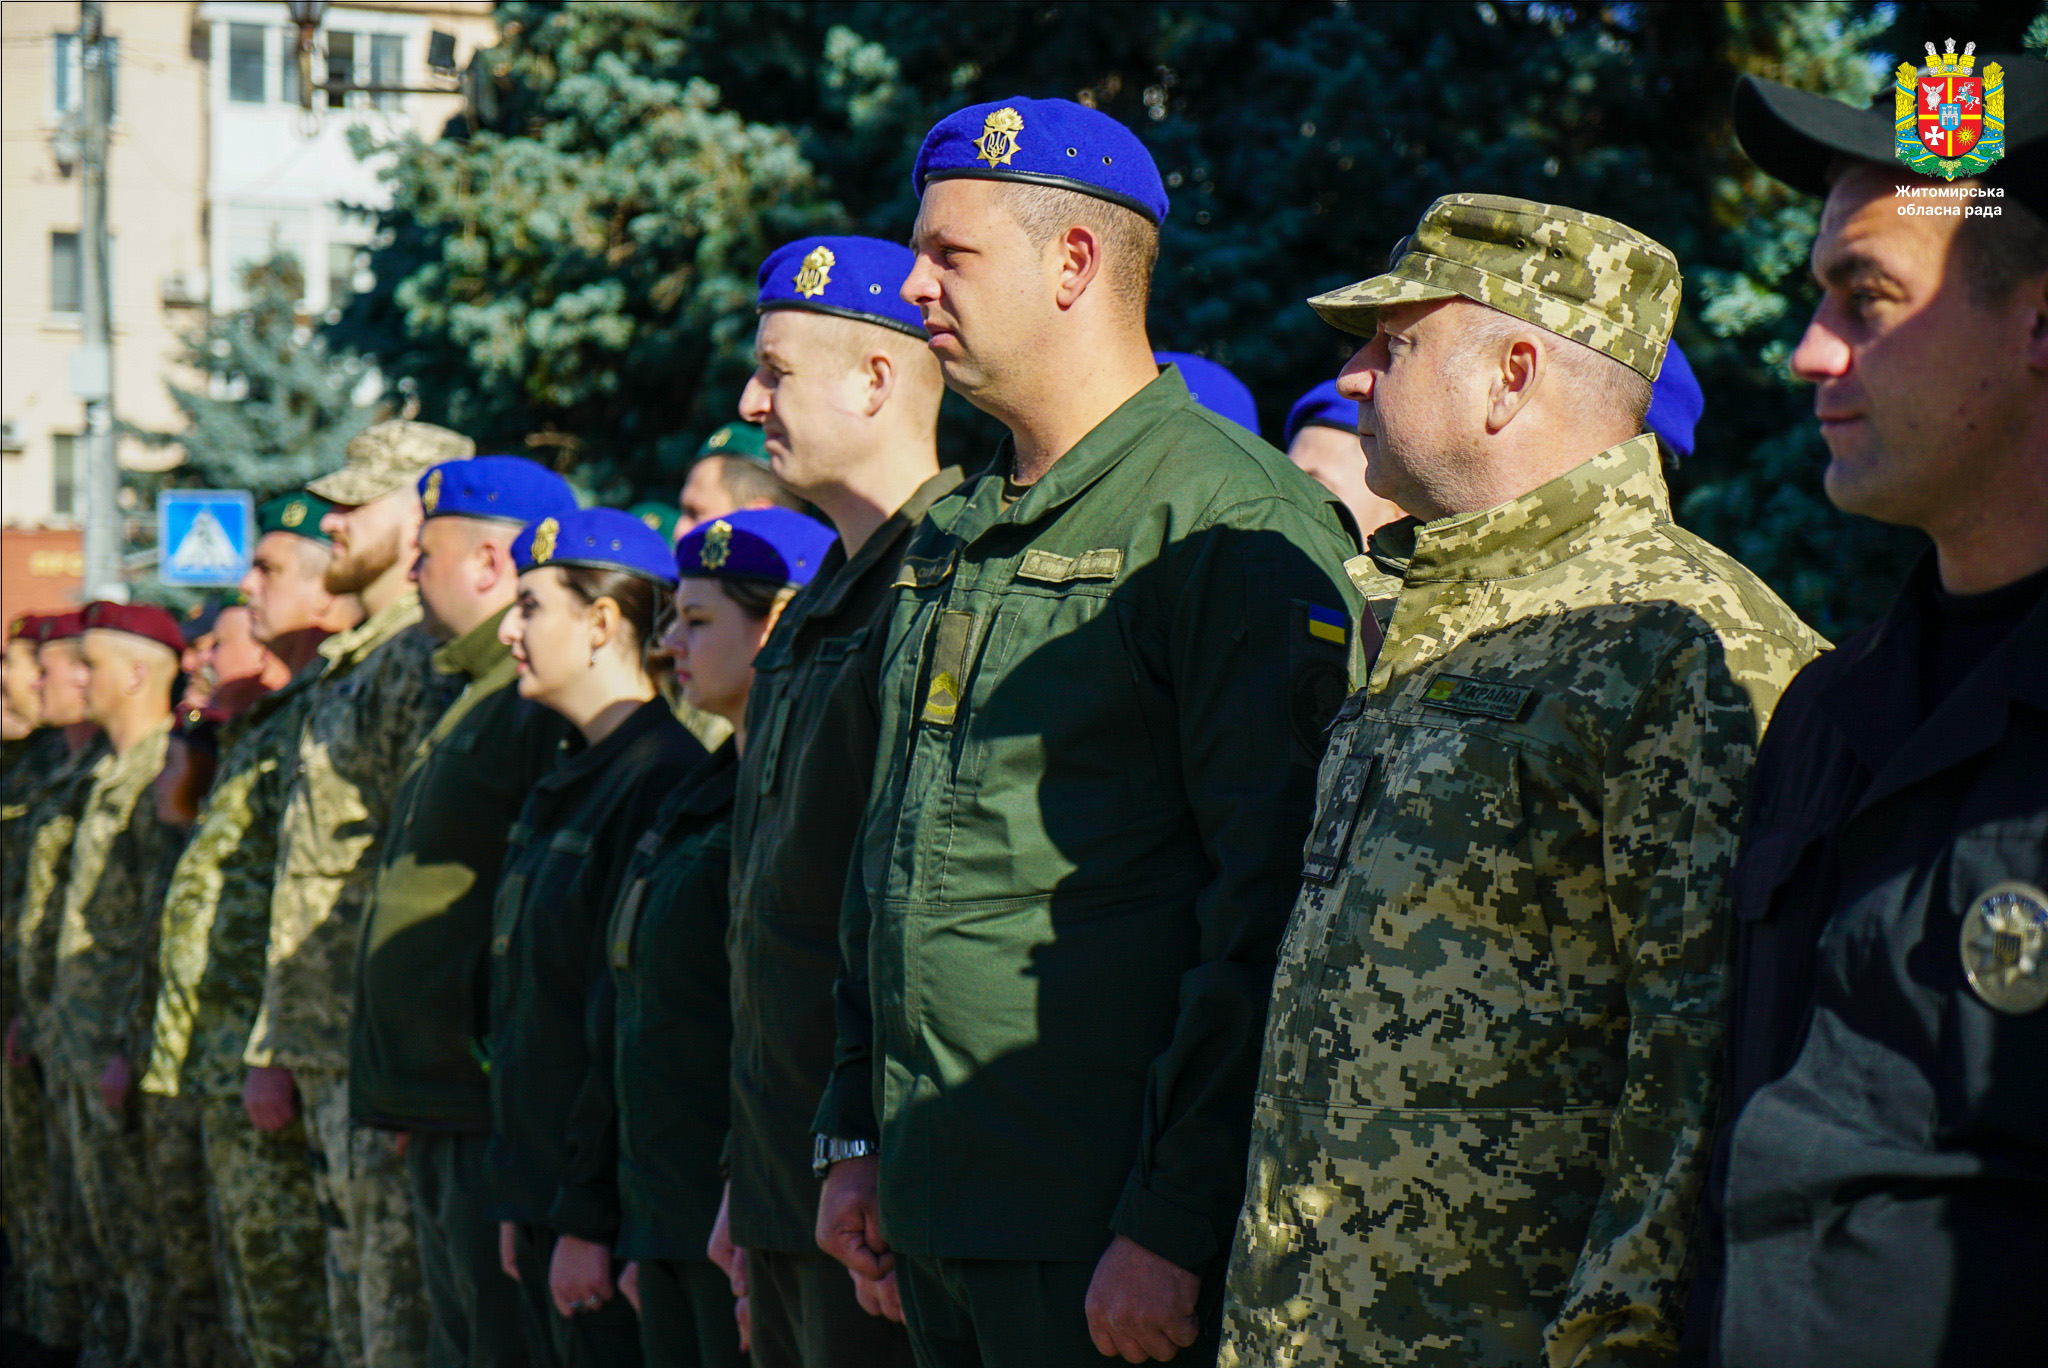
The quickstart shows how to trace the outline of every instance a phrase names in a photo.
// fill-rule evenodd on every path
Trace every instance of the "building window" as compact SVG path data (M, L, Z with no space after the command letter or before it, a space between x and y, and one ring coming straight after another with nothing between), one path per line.
M297 104L301 99L298 57L299 35L295 26L280 30L280 100L286 104Z
M75 112L82 98L83 74L80 62L80 47L77 33L58 33L52 35L52 104L55 114L63 115ZM110 112L118 115L119 38L108 37L104 43L108 66Z
M75 512L75 484L76 438L74 434L52 433L52 509L55 514L68 516Z
M265 29L255 24L232 23L227 26L227 76L229 101L241 103L264 103L266 96L265 45Z
M327 80L330 85L355 85L356 34L344 31L329 31L326 36L326 58ZM347 102L347 91L330 88L325 100L329 108L343 108Z
M402 83L402 66L403 39L396 35L372 35L369 39L369 85L397 85ZM369 99L372 106L380 110L395 111L401 107L401 96L396 92L373 93Z
M51 283L50 310L53 314L76 316L82 312L82 266L78 233L73 232L52 232L50 236L50 279Z
M338 309L345 306L354 293L359 247L356 243L328 242L328 287L327 300L329 309Z

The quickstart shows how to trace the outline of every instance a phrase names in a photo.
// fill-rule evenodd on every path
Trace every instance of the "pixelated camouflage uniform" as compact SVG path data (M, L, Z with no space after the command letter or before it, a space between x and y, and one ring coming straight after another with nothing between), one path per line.
M46 1131L52 1118L37 1069L0 1066L0 1116L4 1116L4 1150L0 1150L0 1184L10 1251L8 1322L43 1344L76 1346L82 1319L74 1270L63 1249L55 1207L69 1184L68 1176L53 1183ZM70 760L60 731L50 727L8 746L0 791L0 949L4 949L4 964L0 964L0 1028L21 1014L20 969L17 957L37 802Z
M281 825L262 1004L245 1057L247 1064L289 1068L298 1086L327 1240L328 1299L337 1349L346 1368L425 1365L428 1324L408 1183L394 1135L354 1126L350 1116L346 1071L357 940L375 885L382 836L404 768L454 694L449 679L430 668L435 643L421 628L418 595L410 591L352 629L321 644L325 668L313 685Z
M280 822L316 669L309 669L284 688L259 700L222 729L220 770L191 838L173 870L165 898L159 988L146 1092L197 1109L205 1175L211 1192L216 1264L225 1312L243 1359L256 1368L310 1368L333 1356L325 1270L325 1242L301 1119L274 1134L256 1129L240 1103L246 1069L242 1056L261 1000Z
M1487 511L1381 530L1372 557L1403 584L1385 645L1364 688L1340 710L1320 771L1318 813L1278 973L1258 1089L1248 1191L1228 1280L1224 1365L1389 1364L1474 1365L1664 1361L1677 1350L1689 1225L1706 1164L1724 1025L1727 881L1754 746L1780 691L1822 643L1742 565L1672 524L1653 436L1615 446L1527 495Z
M111 1116L101 1103L98 1080L111 1059L124 1056L138 1072L144 1067L160 913L146 898L166 847L178 834L157 816L151 787L165 760L171 723L168 715L123 753L107 752L94 767L92 785L78 819L57 942L51 1017L55 1033L42 1054L45 1065L60 1080L78 1185L93 1240L112 1276L92 1293L90 1314L104 1325L125 1314L124 1364L180 1363L181 1323L217 1312L217 1305L186 1306L172 1296L163 1213L148 1167L149 1140L137 1104Z

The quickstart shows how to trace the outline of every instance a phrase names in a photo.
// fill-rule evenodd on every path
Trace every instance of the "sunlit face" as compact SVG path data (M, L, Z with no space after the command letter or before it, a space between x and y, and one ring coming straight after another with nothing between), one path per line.
M0 693L4 693L4 706L8 717L25 732L37 724L41 709L39 688L40 678L36 643L25 637L18 637L7 642L0 680Z
M470 610L478 592L480 566L479 555L487 528L472 520L445 516L423 520L416 536L417 555L411 573L420 593L425 629L438 640L451 640L462 634L461 624L474 616Z
M331 559L324 545L288 532L271 532L257 542L250 567L238 586L249 602L252 631L264 643L317 625L333 601L324 583Z
M1336 428L1323 424L1307 424L1297 434L1286 452L1291 462L1343 502L1358 521L1361 535L1368 535L1377 528L1404 515L1400 508L1370 491L1365 481L1365 463L1359 434L1353 430Z
M262 673L272 657L254 634L252 614L246 607L237 606L223 609L216 619L213 646L206 660L202 662L211 683L250 678Z
M139 665L133 648L109 637L116 635L103 630L88 630L81 638L80 656L85 670L85 706L87 718L104 726L119 715L123 702L129 695Z
M86 686L87 674L80 648L80 637L44 643L38 650L39 671L38 678L42 723L51 726L70 726L86 721Z
M1033 368L1033 355L1044 352L1055 317L1056 244L1036 249L1005 203L1006 187L997 182L965 178L930 182L925 189L911 239L916 263L901 288L902 298L920 309L929 341L949 387L978 404L1001 401L1006 387Z
M566 585L559 567L539 566L520 574L516 600L500 621L498 639L509 646L517 668L520 695L556 708L588 673L593 649L590 607Z
M741 507L723 482L723 466L728 457L708 456L700 459L691 467L679 496L679 520L675 530L676 541L698 524L729 515Z
M1443 501L1444 491L1464 483L1462 468L1470 459L1483 395L1474 395L1479 368L1462 364L1458 344L1458 301L1441 300L1388 306L1379 310L1377 331L1340 372L1338 392L1360 403L1359 440L1364 460L1364 482L1371 493L1427 520L1452 511Z
M682 579L673 594L675 617L661 644L675 664L675 677L688 704L739 725L743 715L754 674L753 661L773 622L773 617L754 619L727 594L720 581L701 578Z
M867 377L861 363L860 332L871 330L872 325L795 310L779 309L763 313L757 325L754 371L740 397L739 414L748 421L760 424L774 472L799 492L818 489L834 481L843 465L847 429L863 420L868 393Z
M422 510L416 492L408 485L357 507L336 506L321 519L321 529L333 540L332 558L326 570L325 586L331 594L360 593L401 561L409 565Z
M2026 345L2031 319L2022 290L2011 306L1985 307L1970 299L1957 246L1962 219L1904 214L1894 187L1913 176L1860 164L1838 176L1830 191L1810 260L1824 295L1791 360L1794 374L1815 384L1815 411L1831 458L1824 477L1828 496L1842 510L1936 532L1994 493L2002 458L2014 451L2026 418L2027 376Z

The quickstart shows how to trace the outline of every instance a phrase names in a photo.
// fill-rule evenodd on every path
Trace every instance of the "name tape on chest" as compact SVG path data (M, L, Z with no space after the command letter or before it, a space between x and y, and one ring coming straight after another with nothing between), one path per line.
M1421 700L1426 706L1468 715L1484 716L1512 722L1523 720L1537 694L1534 687L1440 673L1432 679L1423 692Z

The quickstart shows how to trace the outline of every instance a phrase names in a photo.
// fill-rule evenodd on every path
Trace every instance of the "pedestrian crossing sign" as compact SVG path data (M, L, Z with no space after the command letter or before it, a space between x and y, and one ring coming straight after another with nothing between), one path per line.
M159 556L158 579L166 585L194 587L236 585L249 568L254 540L254 501L247 490L165 490L158 495L157 506Z

